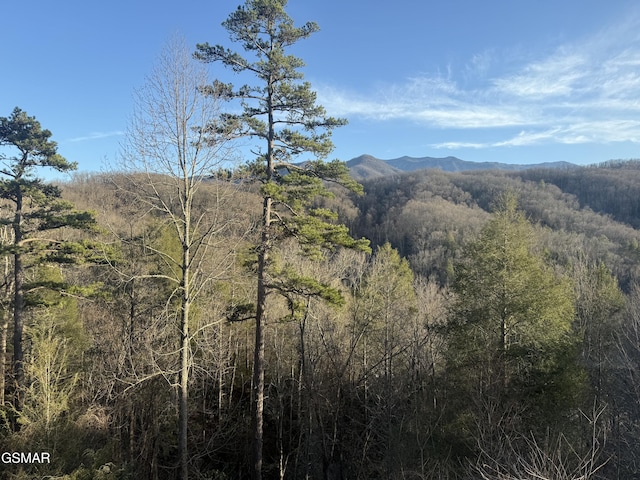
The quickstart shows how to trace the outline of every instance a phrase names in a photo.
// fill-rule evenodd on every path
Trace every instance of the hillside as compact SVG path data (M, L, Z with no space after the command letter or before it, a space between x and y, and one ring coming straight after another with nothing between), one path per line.
M364 157L355 166L364 172L384 168L391 174L363 180L365 195L352 197L336 184L329 185L335 195L318 198L316 206L336 212L354 236L370 238L372 253L335 249L312 259L291 237L273 251L273 267L288 271L297 282L285 285L287 297L269 307L271 341L266 347L267 370L266 429L267 462L275 473L282 454L320 471L326 456L321 439L335 431L346 477L363 480L374 478L476 478L467 469L484 453L476 447L496 425L485 404L499 413L511 438L561 438L582 453L611 459L599 478L633 478L640 425L631 422L622 432L612 431L619 418L640 418L637 333L640 329L640 230L640 162L623 162L573 170L541 169L522 171L484 170L457 172L429 169L406 172L377 159ZM94 262L29 271L37 286L51 284L50 271L62 276L75 289L56 296L52 290L29 318L31 359L43 358L51 344L62 352L54 366L66 372L50 384L66 387L53 400L73 397L72 408L57 414L49 431L44 417L0 439L4 452L21 445L22 435L53 435L66 445L66 438L78 438L56 456L70 460L68 471L86 472L79 461L95 451L94 471L109 461L130 478L176 479L171 474L154 476L147 465L175 465L175 373L179 367L175 267L180 237L167 225L173 213L148 209L125 184L141 179L140 175L78 175L59 185L66 201L95 212L100 229L90 235L60 231L60 241L76 238L95 248ZM253 261L262 202L251 182L224 182L224 177L202 183L195 198L193 215L204 227L219 226L195 264L210 278L194 306L193 379L189 394L189 429L202 478L246 478L247 450L251 437L248 409L252 387L253 328L251 308L256 285ZM509 346L509 370L496 370L504 353L498 319L484 313L507 310L522 319L511 323L523 333ZM489 442L504 466L528 453L529 440L504 452L500 437ZM25 394L29 412L43 412L51 402L34 387ZM179 210L170 182L158 175L156 192ZM537 321L549 308L551 320L563 319L557 335L547 338L548 326ZM586 417L603 393L614 408L598 410L599 422ZM320 285L322 292L339 292L335 305L312 298ZM518 203L508 218L499 201L515 193ZM389 475L385 468L402 470L408 465L415 476ZM98 290L87 299L74 293L89 286ZM594 432L596 447L583 443L584 432ZM302 467L286 479L308 478ZM504 295L495 295L500 279L505 278ZM445 475L422 476L426 469ZM36 329L49 324L46 337ZM510 373L507 389L502 372ZM495 404L487 393L497 391Z
M640 278L638 266L640 233L636 228L640 223L640 163L635 162L623 168L601 167L570 169L538 169L525 172L487 171L450 172L427 170L403 173L391 179L379 177L363 181L366 195L354 199L359 215L352 222L355 235L369 237L376 246L388 241L409 259L414 270L423 275L436 278L441 284L450 281L450 265L457 261L461 246L473 238L491 215L495 201L502 192L513 191L518 195L520 206L539 230L549 254L561 264L570 264L578 251L583 258L605 263L615 273L622 285L629 285Z
M365 154L348 161L347 164L351 171L352 176L358 180L362 180L391 175L403 172L410 172L425 169L438 169L448 172L454 172L488 170L518 171L535 168L558 169L568 169L577 168L577 166L568 162L545 162L538 164L509 164L497 162L477 162L467 161L451 156L441 158L433 157L422 157L418 158L406 156L388 160L384 160Z
M555 185L564 192L575 196L583 207L587 207L602 214L607 215L620 222L625 223L637 229L640 228L640 161L611 161L600 165L569 170L535 169L522 173L522 178L531 181L544 182Z
M362 155L347 162L352 177L359 180L363 180L383 176L387 176L402 173L402 170L393 166L386 162L369 155Z

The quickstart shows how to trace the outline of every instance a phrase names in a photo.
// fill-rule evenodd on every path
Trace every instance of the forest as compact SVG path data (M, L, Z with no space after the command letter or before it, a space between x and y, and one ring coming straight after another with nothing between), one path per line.
M330 133L346 121L328 116L299 70L305 64L287 49L318 30L313 21L297 28L285 11L287 0L247 0L223 24L240 51L206 43L189 48L178 38L172 39L142 88L135 92L135 107L120 160L107 173L76 173L77 165L58 154L52 132L19 108L0 120L0 356L0 479L127 480L131 479L401 479L570 480L639 478L640 434L640 160L610 161L592 167L447 173L440 170L423 170L355 181L342 161L327 161L333 147ZM254 82L241 86L208 80L207 65L217 62ZM44 181L46 169L72 173L68 181Z

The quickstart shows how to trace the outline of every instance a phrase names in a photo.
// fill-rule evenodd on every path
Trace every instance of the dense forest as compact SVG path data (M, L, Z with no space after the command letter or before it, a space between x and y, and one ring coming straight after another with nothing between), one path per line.
M345 121L328 117L297 70L303 63L283 52L318 29L312 22L295 28L282 0L249 0L223 24L245 53L201 43L194 55L178 41L171 43L145 87L136 92L136 107L119 164L103 174L74 173L69 181L45 182L40 175L46 168L72 173L77 166L59 155L51 133L20 108L0 120L0 199L0 279L0 477L10 479L326 479L638 479L640 459L640 161L617 161L586 168L447 173L439 170L423 170L354 182L342 161L324 161L331 150L330 132ZM257 87L204 82L206 64L215 62L257 78ZM256 158L239 160L246 139L256 140ZM14 462L11 451L31 455L31 462Z
M287 240L276 252L282 265L336 288L341 298L331 303L300 290L272 305L266 350L265 475L269 478L532 478L534 472L554 478L632 478L637 474L639 332L638 233L630 216L622 222L580 203L580 192L567 193L554 185L580 176L584 189L604 193L618 174L621 186L640 163L522 174L498 172L451 173L429 170L366 182L364 196L340 194L320 202L336 211L354 236L372 238L372 254L340 248L320 261L304 256L293 240ZM63 199L82 211L94 211L97 227L88 233L66 226L55 234L58 241L85 245L72 262L30 253L26 272L25 371L27 382L21 412L13 410L11 373L7 377L2 442L4 451L50 451L53 463L9 468L17 479L67 474L69 478L174 478L177 474L177 391L179 384L179 301L172 283L181 246L165 215L142 208L124 188L126 174L76 175L71 181L58 185ZM251 433L250 411L254 341L252 320L239 317L255 291L252 254L261 199L252 186L209 178L197 192L194 216L217 220L219 228L198 268L209 280L193 306L189 391L189 461L193 478L235 478L249 476ZM11 312L12 260L6 256L4 273L5 317ZM620 196L608 196L609 202L591 196L605 211L619 211ZM5 319L3 339L13 335L12 325ZM11 365L12 347L8 346L5 365Z

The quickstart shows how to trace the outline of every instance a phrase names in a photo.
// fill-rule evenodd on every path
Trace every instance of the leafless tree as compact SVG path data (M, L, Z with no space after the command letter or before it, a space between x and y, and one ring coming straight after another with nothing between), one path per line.
M602 425L603 417L606 407L596 407L589 413L581 412L591 428L586 448L577 448L562 434L555 437L549 435L543 439L538 439L532 436L511 437L507 435L503 436L500 450L490 454L479 445L482 454L473 470L482 480L590 480L598 478L598 474L609 461L603 454L606 439Z
M205 69L193 60L183 40L176 37L170 41L143 87L135 92L135 105L123 150L121 169L123 174L114 175L114 182L135 201L141 215L163 224L173 242L177 241L179 253L161 245L145 244L145 250L156 257L161 266L155 273L143 275L163 280L171 285L166 304L168 317L176 316L179 329L177 380L179 418L178 427L180 478L186 480L189 472L188 437L188 388L192 357L190 346L193 336L218 322L219 318L210 319L194 329L194 304L214 281L224 275L232 260L232 249L222 245L221 233L230 229L233 221L224 205L230 200L231 184L222 180L220 174L231 160L231 144L225 139L206 127L214 125L219 114L217 99L213 96L202 96L199 91L207 82ZM151 376L163 375L172 378L167 372L152 372Z

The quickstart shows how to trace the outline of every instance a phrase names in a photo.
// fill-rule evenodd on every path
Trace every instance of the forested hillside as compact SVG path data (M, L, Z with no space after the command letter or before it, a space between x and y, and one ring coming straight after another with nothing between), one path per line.
M529 470L562 469L591 478L633 478L638 423L637 372L638 362L638 231L606 215L595 212L547 179L493 171L463 174L423 171L367 182L364 197L341 195L321 202L339 211L355 237L368 236L375 246L372 255L338 249L321 262L305 257L292 241L284 243L277 253L299 279L312 275L340 293L342 300L328 303L299 289L271 307L270 340L266 347L265 470L269 476L328 478L337 470L346 478L489 478L510 474L512 479ZM64 198L81 210L94 211L100 230L88 237L99 249L101 258L28 270L27 280L40 300L27 308L28 354L25 370L28 382L18 429L12 428L12 409L5 409L4 450L48 450L56 460L49 465L23 466L26 476L75 472L70 478L95 478L109 470L113 478L174 478L176 470L176 388L179 369L178 303L170 276L181 245L161 214L145 211L122 187L121 174L78 176L61 186ZM252 320L241 320L241 307L249 303L255 289L250 262L260 201L253 189L218 179L205 182L194 200L195 212L215 212L222 228L199 268L214 275L194 304L191 356L189 438L191 470L216 478L248 476L251 431L249 412L253 347ZM47 290L47 277L65 281L63 290ZM610 180L622 170L600 167L596 173ZM80 240L84 236L65 228L59 238ZM8 381L6 405L11 405L11 385Z
M543 181L554 184L567 193L575 195L581 206L586 206L597 212L607 215L620 222L639 228L640 224L640 162L632 161L611 161L595 166L572 170L533 170L521 173L524 180Z
M628 162L623 169L620 165L564 170L536 170L511 173L502 171L447 173L437 170L424 170L365 182L366 196L354 200L360 214L352 222L355 234L367 236L376 246L388 241L410 260L415 271L444 285L452 282L453 266L462 250L462 246L477 234L481 227L489 218L498 197L505 192L514 192L518 198L519 206L536 229L545 255L560 267L574 264L577 256L588 262L603 262L616 276L625 289L635 282L639 273L637 264L639 233L634 227L640 219L636 214L638 202L638 182L634 182L634 176L640 172L640 162Z

